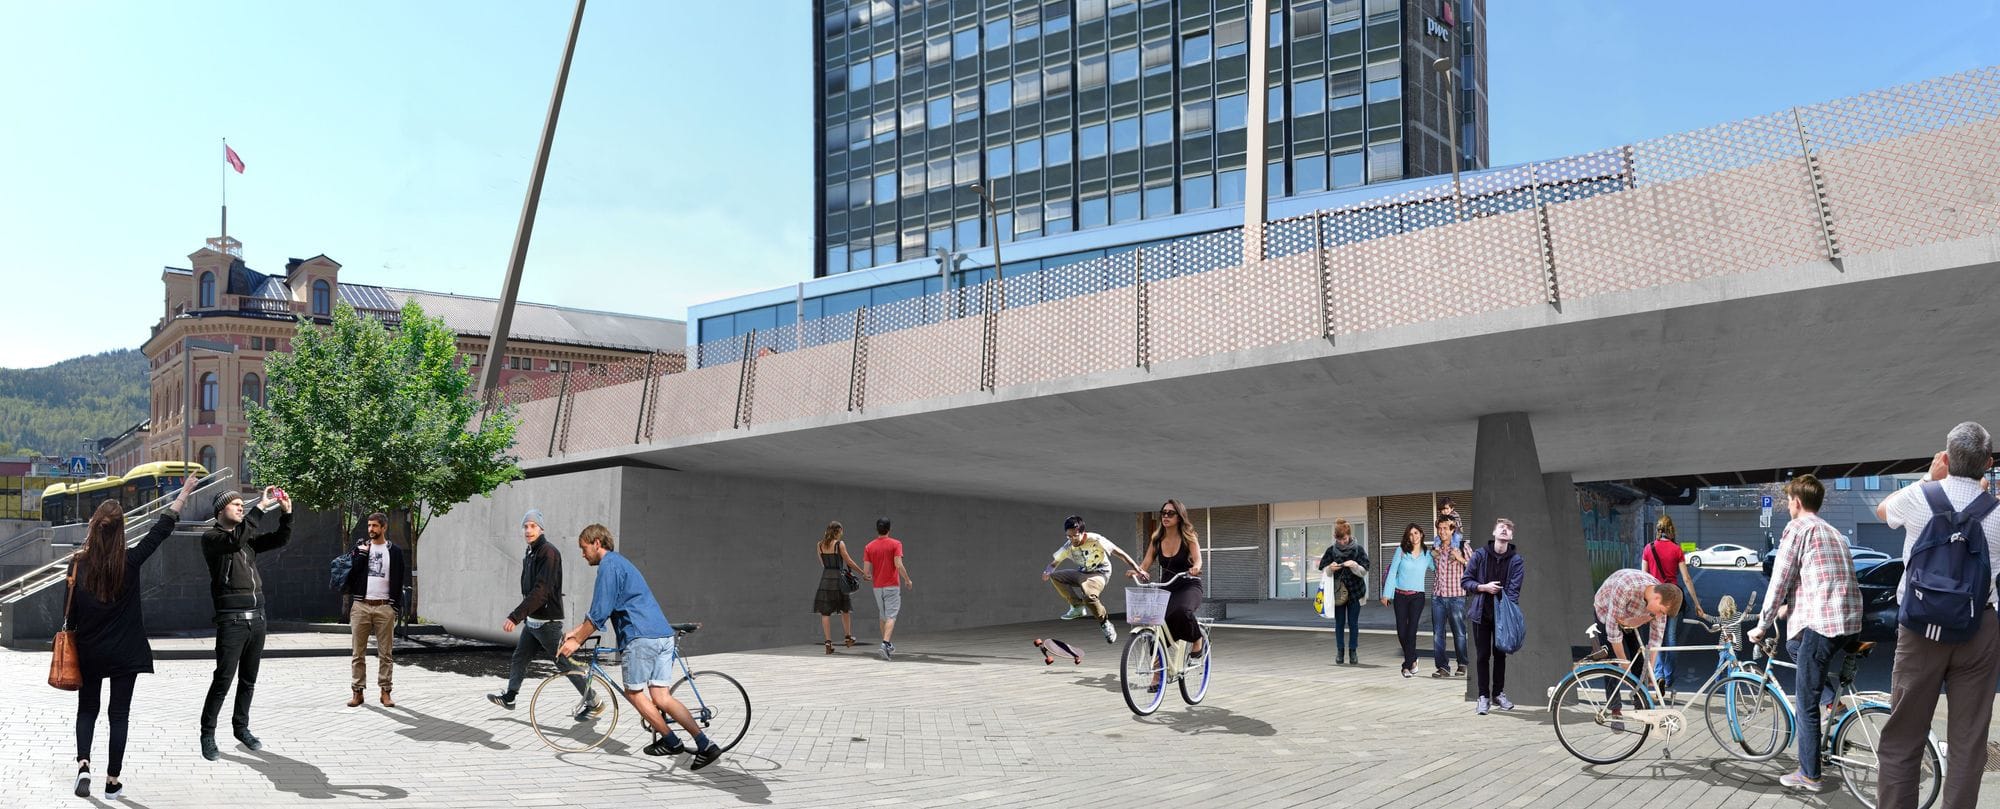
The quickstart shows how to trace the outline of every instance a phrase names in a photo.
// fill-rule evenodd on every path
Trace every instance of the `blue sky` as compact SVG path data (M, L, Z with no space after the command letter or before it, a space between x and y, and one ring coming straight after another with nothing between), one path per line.
M224 136L249 164L247 174L230 177L230 227L254 269L280 271L287 257L333 256L351 281L490 296L497 295L571 8L569 2L129 3L0 1L0 282L8 313L0 325L0 367L35 367L80 354L139 345L161 313L160 267L181 265L217 228ZM524 300L679 318L691 304L811 277L811 19L806 0L675 1L595 0L587 13L523 285ZM1909 3L1891 14L1881 2L1635 3L1542 0L1491 3L1489 46L1493 160L1507 164L1585 151L1998 62L2000 16L1991 3Z

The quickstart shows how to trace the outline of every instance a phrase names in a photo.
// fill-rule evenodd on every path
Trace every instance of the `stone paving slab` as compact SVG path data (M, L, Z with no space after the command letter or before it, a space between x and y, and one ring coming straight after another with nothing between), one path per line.
M1795 765L1788 757L1756 766L1727 759L1705 736L1683 739L1669 760L1655 742L1618 767L1588 767L1563 752L1540 709L1475 716L1459 681L1398 678L1393 638L1363 636L1361 666L1334 666L1323 634L1219 628L1213 685L1203 705L1188 707L1172 694L1155 717L1134 718L1117 693L1117 649L1093 637L1090 625L1049 623L901 637L897 659L883 662L868 645L826 656L817 645L702 656L699 635L690 640L696 668L728 671L749 689L756 715L744 742L711 768L691 773L686 758L651 758L638 751L647 740L627 705L614 742L599 752L561 755L543 746L527 725L525 705L509 714L481 698L500 687L508 656L498 652L421 655L398 662L395 709L347 707L347 660L328 658L277 659L266 662L253 715L266 749L253 753L230 743L218 763L198 757L196 721L209 667L202 661L161 660L156 675L141 676L125 773L136 808L385 805L419 807L632 805L854 807L1198 806L1515 807L1615 806L1636 803L1693 807L1857 806L1843 791L1808 797L1781 792L1774 779ZM69 795L75 696L45 687L47 654L0 651L0 674L13 686L0 710L0 806L85 805ZM1084 663L1044 666L1030 639L1064 636L1086 652ZM100 722L96 752L101 783L106 732ZM1517 694L1549 684L1516 684Z

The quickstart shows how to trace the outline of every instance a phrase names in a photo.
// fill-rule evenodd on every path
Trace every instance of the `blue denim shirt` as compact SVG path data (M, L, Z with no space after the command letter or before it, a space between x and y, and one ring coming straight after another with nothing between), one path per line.
M614 551L608 553L599 561L594 591L586 619L602 630L610 621L622 646L636 639L673 637L675 633L637 568L625 557Z

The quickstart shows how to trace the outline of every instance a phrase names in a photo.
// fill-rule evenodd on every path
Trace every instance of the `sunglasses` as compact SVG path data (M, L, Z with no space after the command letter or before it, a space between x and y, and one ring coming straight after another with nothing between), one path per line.
M1174 516L1178 516L1178 512L1173 509L1163 509L1160 513L1161 517Z

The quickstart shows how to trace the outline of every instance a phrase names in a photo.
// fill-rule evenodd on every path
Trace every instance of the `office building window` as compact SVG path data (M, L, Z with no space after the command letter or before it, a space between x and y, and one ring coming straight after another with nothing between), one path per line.
M1292 184L1292 194L1301 194L1317 192L1326 190L1327 182L1327 160L1324 154L1297 158L1293 161Z
M1369 163L1368 168L1369 182L1377 182L1387 180L1400 179L1402 175L1402 143L1398 141L1388 143L1369 145L1368 150Z
M1834 481L1836 491L1847 491L1851 490L1851 481L1847 478L1839 478Z
M1015 144L1015 165L1017 171L1028 172L1037 170L1041 167L1042 157L1042 143L1040 139L1028 139Z
M1107 81L1107 65L1108 57L1102 52L1081 57L1078 61L1078 88L1084 90L1089 90L1103 87Z
M1082 159L1103 158L1108 152L1108 132L1109 128L1107 124L1095 124L1081 128L1078 133L1077 144L1077 154Z
M1185 36L1182 41L1182 65L1189 67L1208 63L1212 57L1213 35L1205 31L1201 33Z
M1292 116L1296 118L1323 112L1327 99L1324 79L1313 79L1306 81L1292 83Z
M1141 197L1137 190L1118 192L1113 195L1111 205L1112 223L1123 223L1138 220L1141 215Z
M1215 116L1217 129L1221 131L1230 131L1241 130L1247 127L1247 94L1240 93L1216 98Z
M1189 137L1209 134L1213 126L1213 105L1211 101L1203 100L1184 103L1181 112L1181 134L1185 137Z
M1069 62L1065 61L1060 63L1047 66L1043 72L1043 92L1045 97L1054 98L1070 92L1072 73Z
M1174 199L1174 189L1171 184L1147 187L1143 193L1144 216L1151 217L1171 215L1175 212Z
M931 129L945 129L952 121L952 101L950 96L941 96L926 101L925 112L925 121Z
M1172 143L1173 138L1172 112L1170 109L1147 113L1143 119L1143 129L1144 143L1147 147Z
M1364 157L1360 150L1333 155L1331 167L1331 180L1333 188L1340 189L1355 187L1364 184Z
M878 83L888 82L894 78L896 71L896 53L893 51L876 56L872 61L873 82Z
M1110 82L1115 83L1137 79L1139 75L1139 50L1135 47L1128 47L1110 52Z
M1003 47L1010 43L1011 27L1011 21L1006 18L988 22L985 27L985 48L990 51Z
M1187 177L1182 181L1181 201L1183 210L1190 211L1204 210L1214 207L1214 176L1206 174Z
M1139 148L1139 119L1135 117L1126 117L1111 121L1111 139L1113 152L1121 152Z
M1072 161L1072 133L1065 131L1048 133L1043 139L1045 164L1051 167L1066 165Z
M1082 199L1079 205L1079 211L1078 224L1079 228L1086 229L1108 225L1108 200L1102 196L1090 196Z
M1863 489L1869 491L1877 491L1881 489L1881 478L1878 476L1868 476L1863 478Z
M991 148L986 151L986 177L995 179L1008 176L1013 173L1012 162L1012 147L1003 145Z
M951 49L952 57L956 59L963 59L975 56L979 53L979 32L977 28L966 28L954 32Z

